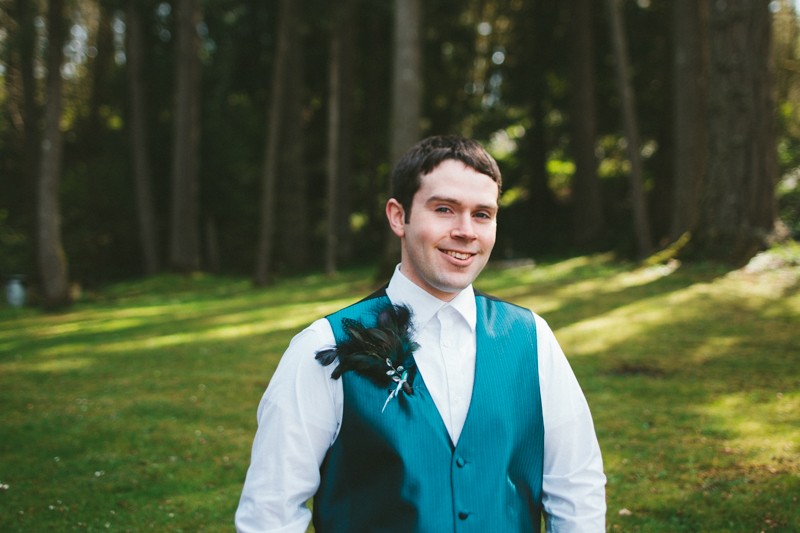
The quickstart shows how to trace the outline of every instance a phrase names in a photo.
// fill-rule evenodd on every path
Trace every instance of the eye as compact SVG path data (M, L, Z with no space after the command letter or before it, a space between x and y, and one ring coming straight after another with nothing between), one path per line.
M445 206L439 206L435 208L435 212L440 213L450 213L451 211L451 209L449 207Z
M481 219L489 220L493 219L491 213L480 211L482 212L476 212L474 216Z

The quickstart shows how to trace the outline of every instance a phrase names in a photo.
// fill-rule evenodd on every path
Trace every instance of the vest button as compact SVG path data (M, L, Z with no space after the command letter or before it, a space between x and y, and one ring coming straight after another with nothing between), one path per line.
M465 520L468 518L469 514L468 512L462 511L458 513L458 518L461 520Z
M458 457L456 460L456 463L457 467L461 468L465 466L466 462L462 457Z

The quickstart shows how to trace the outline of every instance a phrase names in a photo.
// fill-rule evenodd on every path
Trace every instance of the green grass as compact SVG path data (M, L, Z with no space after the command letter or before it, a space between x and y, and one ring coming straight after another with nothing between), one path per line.
M368 270L352 270L331 278L312 276L289 279L267 289L253 289L245 279L167 276L114 286L84 297L71 311L55 315L0 307L0 531L229 531L249 458L257 403L289 339L307 323L368 293L373 287ZM796 247L772 253L784 259L755 269L727 272L711 265L638 267L601 255L486 271L477 285L481 289L535 309L552 324L590 401L606 465L610 531L673 532L731 532L788 531L800 524L800 271Z

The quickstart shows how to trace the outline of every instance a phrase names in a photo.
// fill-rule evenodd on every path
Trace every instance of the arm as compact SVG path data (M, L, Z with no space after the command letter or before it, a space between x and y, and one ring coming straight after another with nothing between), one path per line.
M606 507L605 498L605 479L601 455L588 405L568 362L549 327L544 320L536 315L539 358L540 382L545 429L544 471L543 482L543 505L546 516L546 531L553 533L580 532L604 532Z
M314 358L316 351L333 343L333 336L327 321L323 319L317 321L293 339L283 356L258 407L258 427L253 444L251 459L235 519L237 531L242 533L261 532L304 533L312 516L305 503L315 494L319 484L319 467L336 434L340 416L337 406L341 406L341 383L330 379L331 368L321 366Z

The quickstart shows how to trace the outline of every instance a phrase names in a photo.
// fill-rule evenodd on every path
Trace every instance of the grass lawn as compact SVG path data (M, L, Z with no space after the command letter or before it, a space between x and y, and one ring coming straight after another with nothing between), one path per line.
M312 320L358 299L373 289L369 270L351 270L332 278L309 276L284 280L269 289L253 289L247 280L204 276L168 276L116 285L86 296L67 313L51 314L0 307L0 531L229 531L249 458L258 401L289 339ZM800 518L800 251L787 247L758 258L746 269L730 272L709 265L641 267L601 255L487 270L476 285L481 289L536 310L552 325L582 384L592 408L606 466L609 531L674 532L730 532L797 531Z

